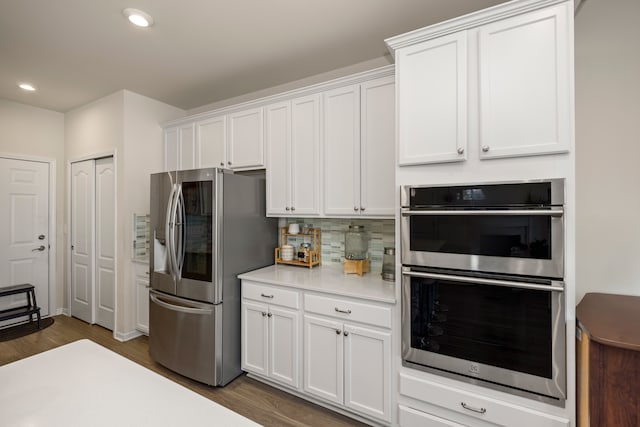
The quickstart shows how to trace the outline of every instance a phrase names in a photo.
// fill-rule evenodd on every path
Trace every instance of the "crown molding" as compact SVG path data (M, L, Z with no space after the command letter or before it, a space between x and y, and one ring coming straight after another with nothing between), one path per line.
M395 51L405 47L449 34L469 29L514 16L555 5L568 2L573 0L514 0L481 10L426 27L385 39L385 41L391 54L395 57Z
M248 109L255 108L304 96L316 94L320 92L360 83L371 80L388 76L395 76L395 65L393 64L361 72L300 88L244 102L209 111L202 112L165 122L160 125L164 128L171 127L211 118L218 116Z

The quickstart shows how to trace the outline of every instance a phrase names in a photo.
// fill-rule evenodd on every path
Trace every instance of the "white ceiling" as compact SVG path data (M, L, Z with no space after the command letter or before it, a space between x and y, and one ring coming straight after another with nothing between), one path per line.
M184 109L189 109L322 73L386 55L385 38L500 3L506 0L133 0L0 0L0 97L34 106L65 112L121 89L126 89ZM141 9L153 16L156 25L147 29L133 27L120 13L126 6ZM17 88L17 82L32 82L39 90L34 93L26 93Z

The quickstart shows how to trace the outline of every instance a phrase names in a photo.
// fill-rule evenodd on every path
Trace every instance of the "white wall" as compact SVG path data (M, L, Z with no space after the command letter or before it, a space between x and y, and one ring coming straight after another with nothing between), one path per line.
M63 307L64 289L64 241L63 237L64 207L64 114L44 109L29 106L11 101L0 99L0 155L30 156L56 161L56 225L56 301L51 302L54 310Z
M149 173L161 170L162 164L162 131L159 123L185 115L184 111L160 102L136 94L128 91L122 90L67 113L65 117L66 138L65 136L66 161L95 157L110 153L114 154L116 173L117 204L116 209L116 260L117 270L115 335L120 338L127 338L135 331L135 291L132 280L131 250L132 234L132 216L134 212L147 212L149 203Z
M120 220L119 227L123 227L123 238L120 245L123 261L120 265L124 266L124 290L118 294L118 305L120 314L119 330L125 333L135 329L135 298L134 267L131 261L133 254L133 213L148 214L150 203L150 174L162 171L164 162L163 149L163 134L160 123L183 116L185 111L129 91L124 91L124 129L123 152L121 159L123 189L121 193L119 210Z
M577 303L588 292L599 292L640 295L640 24L640 0L585 0L575 20L576 129L577 227Z

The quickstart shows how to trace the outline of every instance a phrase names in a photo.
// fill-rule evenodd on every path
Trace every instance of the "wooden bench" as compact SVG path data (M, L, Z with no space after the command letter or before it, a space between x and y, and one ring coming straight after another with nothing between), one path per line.
M41 328L41 322L40 309L37 305L35 294L34 286L30 284L21 284L5 287L0 287L0 297L15 295L24 293L27 297L27 305L3 310L0 310L0 321L7 320L29 315L29 322L33 322L33 315L36 315L39 329Z

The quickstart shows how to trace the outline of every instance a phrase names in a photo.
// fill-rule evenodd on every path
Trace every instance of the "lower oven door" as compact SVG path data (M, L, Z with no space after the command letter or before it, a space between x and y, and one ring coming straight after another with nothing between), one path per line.
M541 400L562 401L566 398L565 337L565 316L564 283L556 281L522 282L485 277L445 274L439 272L417 271L404 267L403 271L402 300L402 349L403 365L456 377L463 380L501 389Z

